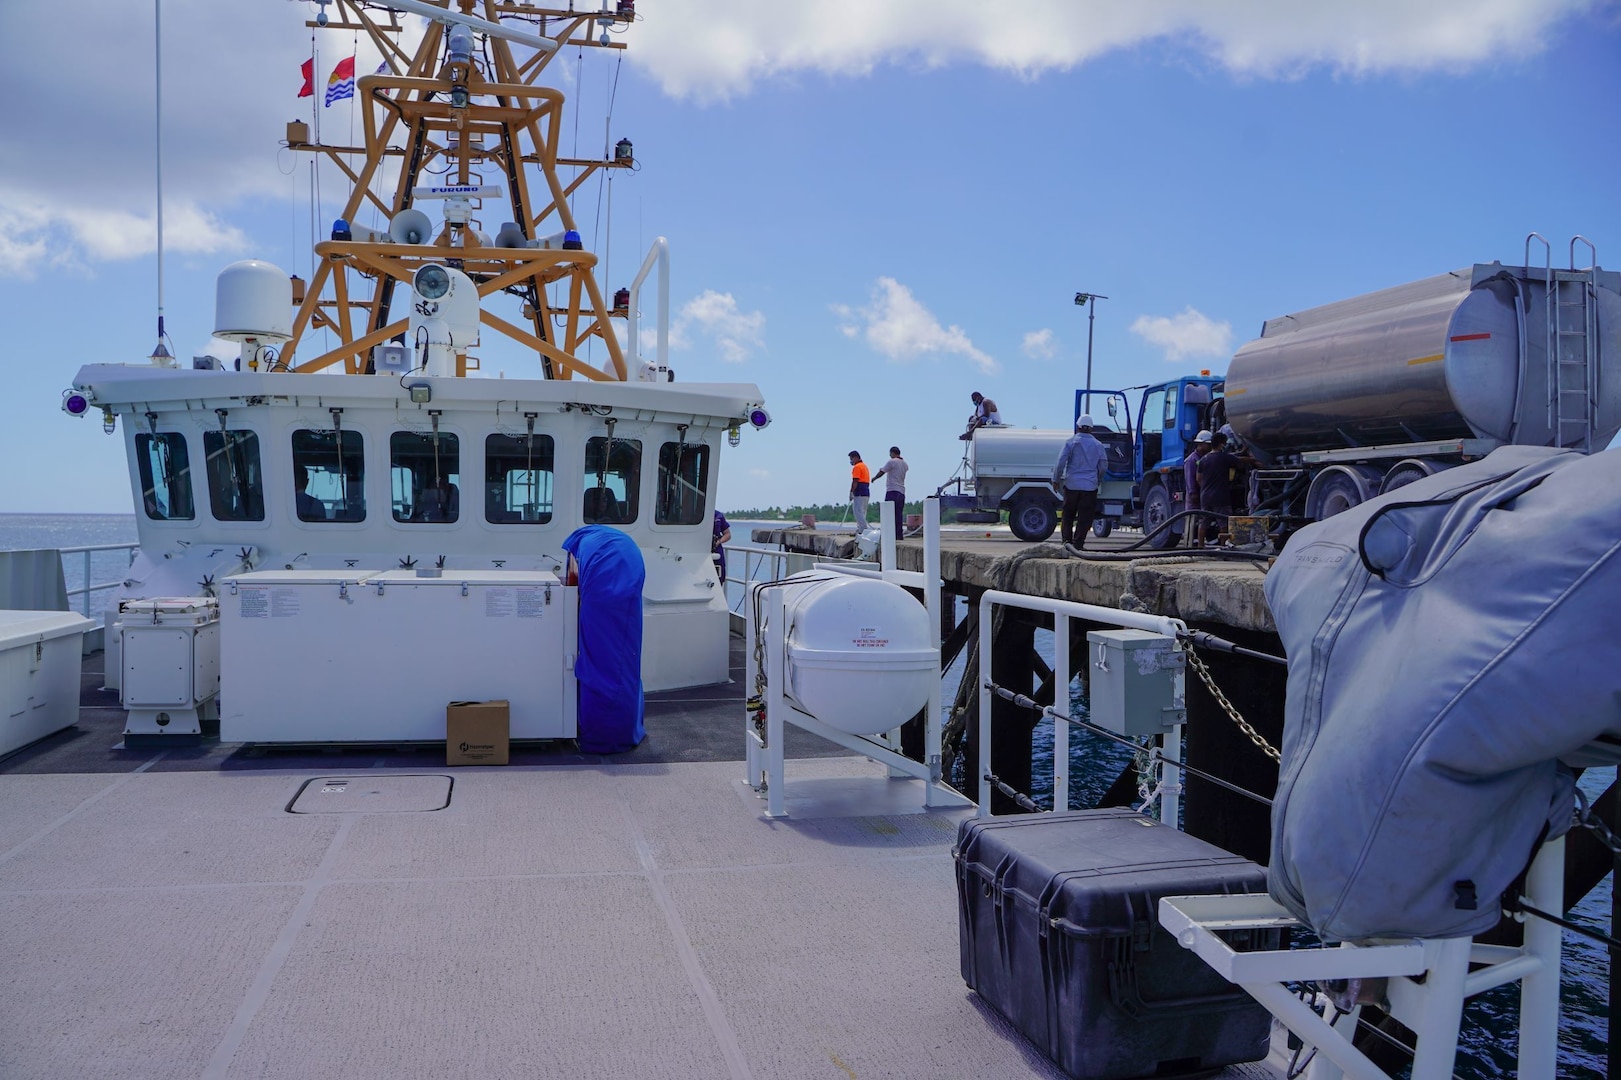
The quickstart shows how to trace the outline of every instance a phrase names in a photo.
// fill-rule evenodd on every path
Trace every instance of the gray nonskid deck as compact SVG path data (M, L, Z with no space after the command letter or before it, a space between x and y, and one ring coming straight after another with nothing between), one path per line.
M959 974L952 840L965 810L892 812L908 781L889 781L874 763L790 728L789 820L771 821L744 784L738 684L658 696L648 703L648 743L620 760L580 755L567 746L521 748L508 768L448 769L432 749L264 750L215 744L160 752L117 749L123 717L91 657L79 725L0 763L0 1077L586 1077L1060 1077L1050 1062L966 988ZM407 813L384 791L391 777L428 774L452 779L448 807ZM286 812L311 779L355 777L344 797L387 812ZM1278 1075L1258 1065L1232 1075Z
M10 974L0 990L0 1074L22 1076L416 1076L779 1076L1051 1074L974 1002L957 975L950 848L956 813L797 823L764 823L735 795L736 763L450 771L456 788L450 807L434 813L298 816L283 809L309 775L132 774L1 777L0 923ZM837 759L795 764L809 775L862 771L885 783L869 763ZM48 806L29 828L22 817Z

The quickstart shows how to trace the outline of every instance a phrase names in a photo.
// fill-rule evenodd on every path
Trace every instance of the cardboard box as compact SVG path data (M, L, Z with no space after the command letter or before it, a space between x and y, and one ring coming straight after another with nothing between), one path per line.
M446 721L447 765L506 765L509 759L510 709L507 699L482 702L452 702L447 706Z

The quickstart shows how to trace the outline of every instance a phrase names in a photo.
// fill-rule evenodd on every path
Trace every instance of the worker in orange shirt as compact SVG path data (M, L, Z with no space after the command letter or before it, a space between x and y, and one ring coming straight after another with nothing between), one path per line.
M867 510L870 498L870 471L858 451L852 450L848 455L851 465L851 480L850 495L853 515L855 519L857 533L867 530Z

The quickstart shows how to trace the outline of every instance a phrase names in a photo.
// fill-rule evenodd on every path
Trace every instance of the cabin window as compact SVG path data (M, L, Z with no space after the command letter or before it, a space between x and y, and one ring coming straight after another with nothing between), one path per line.
M550 435L520 435L490 434L486 440L485 495L486 520L492 523L547 523L552 519L554 491L554 441Z
M215 519L222 521L263 521L265 517L263 480L258 436L254 431L227 430L223 431L204 431L203 436L211 510Z
M297 429L292 436L295 508L299 519L308 522L359 522L365 519L363 435L356 431Z
M640 440L593 437L587 443L585 458L583 521L587 524L627 524L635 521L638 514L639 480L642 449Z
M417 523L453 523L459 518L460 477L459 472L459 439L455 434L433 433L393 432L390 439L392 512L395 521Z
M189 471L189 459L185 437L182 433L167 432L154 434L138 433L135 438L136 454L142 494L142 504L147 517L154 520L193 520L195 516Z
M668 442L661 445L659 453L658 493L654 523L673 525L696 525L704 521L710 447L706 445Z

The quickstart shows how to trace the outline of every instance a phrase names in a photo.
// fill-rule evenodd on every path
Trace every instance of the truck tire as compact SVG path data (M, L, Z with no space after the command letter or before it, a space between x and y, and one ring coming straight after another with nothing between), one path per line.
M1058 522L1057 510L1051 499L1045 499L1037 494L1025 493L1015 497L1009 504L1009 527L1018 539L1028 542L1039 542L1047 539L1054 531Z
M1175 513L1170 493L1163 484L1156 483L1148 491L1144 499L1142 519L1144 535L1148 536ZM1148 540L1148 547L1161 550L1174 547L1180 544L1183 535L1181 527L1173 526Z
M1407 459L1400 462L1385 475L1379 489L1381 495L1433 474L1439 470L1435 463L1420 459Z
M1313 520L1322 520L1359 505L1378 494L1380 475L1378 471L1365 466L1334 465L1324 470L1314 478L1307 493L1306 506L1307 516Z
M1095 536L1100 539L1106 538L1111 534L1114 522L1113 518L1100 516L1095 519L1092 525L1092 531Z

